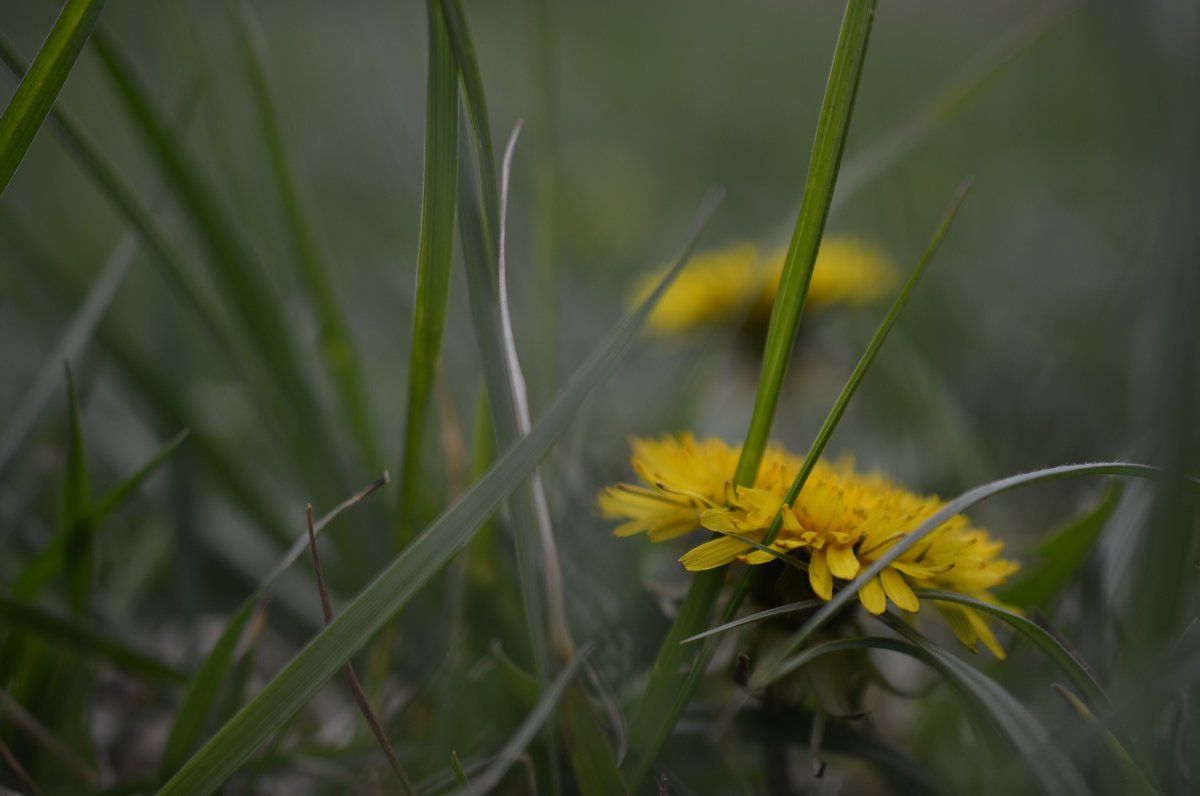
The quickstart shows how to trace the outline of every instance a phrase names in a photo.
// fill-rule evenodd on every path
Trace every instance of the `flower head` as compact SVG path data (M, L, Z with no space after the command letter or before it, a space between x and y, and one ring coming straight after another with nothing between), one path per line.
M740 243L695 256L655 306L646 324L652 332L667 335L685 334L703 327L735 323L748 317L762 321L769 317L786 257L786 247L764 254L756 244ZM892 289L897 279L897 268L882 250L857 239L829 237L822 242L810 283L807 305L814 309L840 304L859 305L871 302ZM647 298L666 273L665 268L639 282L633 294L636 303Z
M737 488L724 480L736 465L737 452L714 438L699 444L687 434L677 441L669 437L653 443L634 441L634 469L652 489L622 485L607 489L600 499L606 517L627 519L616 531L621 536L645 530L654 542L679 536L700 525L721 535L688 551L680 560L689 571L711 569L739 559L754 566L788 554L806 565L812 593L825 600L831 599L835 585L849 582L945 505L935 497L919 495L897 487L881 475L856 473L852 462L817 463L796 500L786 504L787 491L802 461L776 448L769 453L754 487ZM906 612L916 613L921 606L915 588L939 589L993 602L990 592L1020 567L1017 563L998 557L1003 545L959 514L944 522L859 589L860 602L869 613L882 614L889 603ZM937 606L958 638L972 648L979 640L999 658L1005 655L981 615L968 606L940 602ZM779 532L767 545L767 535L777 515L781 521Z

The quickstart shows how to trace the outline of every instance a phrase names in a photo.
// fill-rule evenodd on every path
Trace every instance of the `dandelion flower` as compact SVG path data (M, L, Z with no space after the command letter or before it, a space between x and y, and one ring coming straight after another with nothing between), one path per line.
M646 322L652 332L663 335L682 335L704 327L733 324L745 320L764 322L770 313L786 257L786 247L765 255L756 244L740 243L696 256L660 299ZM810 284L807 305L814 310L839 304L864 305L893 290L898 278L898 270L886 253L872 245L854 238L828 237L822 242ZM639 303L649 296L668 270L664 268L639 283L633 294L634 303Z
M776 447L769 450L755 487L735 487L729 482L739 453L716 438L698 442L688 434L654 441L634 440L633 467L645 486L617 485L602 493L599 503L606 517L626 521L615 530L621 536L645 531L653 542L674 538L702 526L721 535L693 548L679 559L690 572L711 569L739 560L752 565L769 562L778 555L792 555L807 566L809 584L816 597L831 600L835 586L849 582L945 505L941 500L901 489L879 474L858 474L849 460L835 464L818 461L796 501L785 503L786 494L802 461ZM958 514L935 529L859 589L860 602L870 614L882 614L890 603L904 612L915 613L921 608L915 588L947 590L987 602L996 602L990 592L1020 568L1017 563L999 557L1003 544ZM972 650L980 641L1000 659L1005 654L982 616L969 606L939 602L937 606L955 635ZM768 546L775 554L759 549L776 517L781 516L781 530Z

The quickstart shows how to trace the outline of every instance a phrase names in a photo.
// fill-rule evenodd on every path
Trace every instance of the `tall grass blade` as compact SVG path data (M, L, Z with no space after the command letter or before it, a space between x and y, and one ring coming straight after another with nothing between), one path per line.
M272 172L288 230L291 234L299 272L316 311L319 345L326 367L332 376L344 416L362 456L372 468L383 467L364 378L342 309L338 305L337 294L327 261L318 244L311 219L298 183L273 99L266 67L267 45L249 3L242 0L234 17L234 28Z
M105 4L105 0L67 0L54 25L0 119L0 196L4 192L55 101L81 50L91 33Z
M91 509L91 521L97 525L104 520L130 496L188 437L191 432L187 429L183 429L156 451L142 466L94 503Z
M413 595L468 543L477 529L522 482L568 426L579 409L631 345L650 310L688 260L715 205L717 197L710 197L704 204L680 260L645 303L621 321L585 361L527 435L497 459L492 468L406 548L362 592L202 748L161 790L161 794L208 793L218 787L279 727L296 713L340 667L409 601Z
M400 546L411 540L418 499L427 482L422 476L422 446L429 403L433 390L446 316L453 250L454 219L458 176L458 68L450 44L442 7L437 0L427 0L429 48L426 103L425 151L421 227L417 258L417 279L408 385L396 535Z
M65 369L68 392L68 432L65 479L60 506L59 536L62 540L62 565L67 585L68 601L75 613L84 613L91 586L94 568L94 541L92 532L90 487L83 438L78 395L71 370L68 365Z
M1122 792L1134 796L1158 796L1160 790L1117 737L1107 729L1082 699L1064 686L1053 684L1055 689L1104 741L1123 776L1125 787Z
M34 425L51 397L59 379L61 363L78 357L90 339L97 325L120 288L139 249L139 242L134 234L126 234L109 256L83 302L74 315L27 391L9 415L0 436L0 475L4 471L33 429Z
M1160 469L1144 465L1116 462L1103 462L1090 464L1064 465L1012 476L977 487L948 502L919 526L910 532L839 591L781 646L776 654L763 662L750 681L756 687L773 680L776 668L781 660L789 655L858 593L859 589L943 523L984 500L1004 492L1024 486L1063 478L1090 475L1101 475L1151 479L1163 478ZM1190 477L1186 482L1190 489L1200 492L1200 480Z
M742 485L754 482L767 442L784 376L790 361L808 287L832 197L868 43L876 0L850 0L846 7L819 116L800 213L786 258L770 322L752 417L733 480ZM635 792L648 774L658 752L683 709L696 679L695 658L689 668L686 657L697 653L681 648L681 641L697 632L708 622L727 568L723 567L696 575L662 646L631 722L631 764L627 781ZM680 669L690 672L681 678Z

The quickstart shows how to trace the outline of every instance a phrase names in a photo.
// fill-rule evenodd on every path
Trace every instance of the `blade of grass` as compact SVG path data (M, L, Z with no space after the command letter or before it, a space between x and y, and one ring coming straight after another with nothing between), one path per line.
M1069 477L1088 475L1102 475L1154 479L1161 479L1162 473L1159 469L1144 465L1116 462L1056 466L997 480L973 489L948 502L919 526L889 548L886 553L863 570L856 578L841 589L780 647L776 653L764 660L752 678L752 686L757 687L774 679L774 671L780 661L792 652L857 594L859 589L943 523L986 499L1001 493L1024 486ZM1186 483L1191 489L1200 492L1200 479L1189 478Z
M1125 787L1123 792L1132 796L1158 796L1160 792L1151 779L1116 736L1104 726L1084 701L1064 686L1053 684L1052 686L1093 729L1104 741L1123 776Z
M63 540L61 561L67 585L68 602L75 613L84 613L91 588L94 566L94 542L90 517L91 497L77 391L69 365L65 369L68 394L68 433L65 481L60 504L59 538Z
M446 318L453 249L454 218L458 177L458 70L450 44L442 7L437 0L427 0L429 47L426 104L425 152L421 223L417 260L417 281L408 382L408 400L405 419L401 483L396 514L396 538L400 547L409 542L415 530L415 511L425 481L421 476L423 432L436 376L437 364Z
M322 631L199 751L161 790L162 794L207 793L219 787L279 726L303 707L333 673L406 605L410 598L468 543L481 524L493 515L506 496L519 486L569 425L579 409L631 345L651 308L688 260L715 205L714 196L704 204L679 261L645 303L621 321L585 361L525 438L499 457L484 476L407 547Z
M80 52L91 33L105 4L105 0L67 0L47 37L0 119L0 196L4 192L55 101Z
M160 448L138 469L110 491L95 502L91 509L91 520L97 524L103 521L131 495L188 437L191 431L184 428Z
M0 435L0 474L2 474L30 433L56 388L62 362L77 357L88 343L100 319L104 315L122 284L139 249L137 236L126 234L107 259L99 275L95 278L87 295L31 384L9 416Z
M53 757L59 766L77 780L87 786L89 792L95 792L100 786L100 778L87 761L83 759L67 744L5 691L0 691L0 718L5 718Z
M173 682L187 682L188 676L176 668L150 655L118 641L91 625L57 615L35 605L0 594L0 610L7 624L53 643L71 647L87 655L103 659L133 675L150 680Z
M866 53L875 7L875 0L849 0L845 10L820 111L800 211L786 258L769 324L759 382L749 427L733 479L736 485L751 485L755 481L802 315L807 291L831 202ZM631 750L627 779L631 790L637 791L648 775L656 757L699 680L704 653L684 649L680 642L700 631L709 621L728 567L722 567L696 575L651 669L649 681L635 708L630 731Z
M471 783L454 791L455 796L468 796L472 794L486 794L495 788L552 715L578 670L586 650L581 650L565 666L547 690L543 693L536 706L486 769L475 777Z
M292 164L270 88L266 67L267 45L250 4L244 0L238 4L233 25L249 84L286 224L292 238L299 273L316 310L319 346L326 366L332 376L343 413L362 456L374 470L383 466L374 430L373 417L362 371L356 356L345 316L337 301L337 294L327 261L320 249Z
M1121 495L1120 483L1113 481L1099 504L1079 517L1072 519L1038 545L1033 554L1041 561L1035 565L1023 569L1019 577L998 596L1003 602L1023 606L1046 608L1060 591L1075 578L1118 505Z

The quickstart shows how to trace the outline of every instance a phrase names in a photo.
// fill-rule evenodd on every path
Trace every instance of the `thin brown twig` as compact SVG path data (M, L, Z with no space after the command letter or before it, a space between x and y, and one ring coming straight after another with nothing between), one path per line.
M416 796L416 790L393 749L380 723L371 708L351 663L348 660L344 667L346 678L361 714L370 728L400 783L402 791L410 796ZM333 621L333 613L321 569L313 518L313 509L311 503L306 506L308 537L324 618L327 625Z
M6 692L0 690L0 716L5 716L31 739L72 772L77 779L93 789L100 789L100 778L91 768L34 716Z
M0 756L10 768L16 777L29 792L33 796L40 796L41 792L28 773L13 754L8 746L0 739Z

